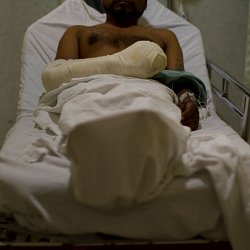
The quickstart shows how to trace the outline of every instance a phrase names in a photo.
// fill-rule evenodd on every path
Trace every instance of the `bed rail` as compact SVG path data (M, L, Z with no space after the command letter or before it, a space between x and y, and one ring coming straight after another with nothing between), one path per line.
M217 97L231 110L236 113L240 120L240 129L239 133L242 138L250 143L250 89L246 86L240 83L234 79L217 65L211 61L212 60L207 59L207 65L209 76L211 81L212 93ZM237 96L237 99L234 97Z

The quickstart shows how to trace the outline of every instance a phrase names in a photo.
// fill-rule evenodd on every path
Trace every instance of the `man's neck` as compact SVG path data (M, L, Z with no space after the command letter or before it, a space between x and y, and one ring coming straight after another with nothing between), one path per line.
M127 21L119 20L115 19L111 17L107 17L106 22L108 24L110 24L121 28L125 28L133 26L136 26L138 24L138 20L137 19L125 20Z

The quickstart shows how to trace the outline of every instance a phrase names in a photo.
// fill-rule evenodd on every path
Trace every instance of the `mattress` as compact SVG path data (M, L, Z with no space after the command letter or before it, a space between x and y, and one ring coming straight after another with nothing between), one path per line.
M14 217L20 227L36 232L52 235L58 234L65 235L86 235L98 233L132 239L151 240L184 240L193 238L197 236L205 236L209 238L218 239L232 237L238 245L239 236L232 235L231 229L233 224L228 226L224 211L223 198L218 196L217 187L213 184L214 180L207 168L202 169L187 177L178 177L168 184L160 196L152 201L140 204L132 208L128 207L114 213L102 212L90 208L78 202L74 197L69 188L70 168L70 161L63 155L52 150L52 154L45 148L39 148L39 156L34 161L27 154L27 148L41 140L57 140L49 134L35 126L33 113L44 90L41 80L41 73L44 66L54 59L58 42L66 28L75 24L93 25L105 21L105 15L98 12L81 0L66 0L62 5L29 27L26 33L23 46L20 96L19 100L17 121L8 134L0 154L0 212ZM201 36L198 29L172 12L156 1L149 1L147 10L140 21L142 24L159 28L168 28L175 32L183 49L185 66L186 70L196 75L205 83L208 96L208 104L206 109L201 110L201 116L200 129L191 133L193 138L216 138L223 135L233 145L237 145L239 156L245 159L244 166L250 162L244 158L250 154L249 145L243 141L233 129L219 118L214 109ZM247 194L243 198L247 205ZM239 230L248 227L240 225Z

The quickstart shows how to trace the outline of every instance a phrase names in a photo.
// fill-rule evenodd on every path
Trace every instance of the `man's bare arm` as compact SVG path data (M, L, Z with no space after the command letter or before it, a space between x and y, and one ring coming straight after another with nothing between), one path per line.
M199 114L197 102L190 98L192 91L186 87L184 83L182 87L183 88L179 88L175 91L177 95L177 96L180 101L178 105L182 112L182 118L181 123L186 126L190 127L192 131L198 129L199 121ZM166 45L167 43L165 54L166 52L168 62L167 69L170 70L175 70L184 71L183 53L177 38L176 35L172 32L168 30L167 32L166 30ZM182 100L180 100L183 93L187 93L185 98Z
M166 31L165 31L163 35L164 35L166 45L165 54L166 52L168 62L167 67L168 70L177 70L182 71L184 70L183 55L180 45L176 36L172 31L168 30Z
M55 60L56 59L66 59L64 60L73 59L79 59L79 42L80 26L73 26L66 30L59 43L56 56Z

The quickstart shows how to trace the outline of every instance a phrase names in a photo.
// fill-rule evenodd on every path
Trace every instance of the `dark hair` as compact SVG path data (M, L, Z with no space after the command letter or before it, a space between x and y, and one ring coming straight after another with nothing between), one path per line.
M103 7L102 2L101 0L84 0L88 5L96 9L97 10L101 13L105 13L105 11Z

